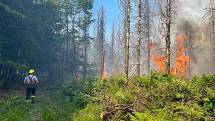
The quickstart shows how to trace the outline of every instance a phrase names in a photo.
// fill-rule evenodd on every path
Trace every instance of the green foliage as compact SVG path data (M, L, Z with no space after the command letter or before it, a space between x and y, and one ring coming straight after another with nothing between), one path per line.
M25 108L24 110L22 106L19 106L15 108L14 107L13 111L9 111L5 116L4 114L4 118L1 119L4 121L21 121L25 118L26 114L25 116L26 111Z
M215 116L215 93L214 82L215 76L209 75L205 75L202 77L195 77L189 80L168 76L164 76L154 73L153 75L129 80L125 80L123 77L111 78L105 81L101 80L93 79L74 81L66 83L63 88L63 96L61 91L57 91L51 90L48 96L50 99L48 101L39 107L41 114L38 114L41 121L66 121L70 120L77 121L100 121L100 114L104 113L105 120L128 121L128 120L135 121L213 121ZM15 120L20 121L20 120L27 121L26 115L29 110L32 111L32 109L28 109L29 105L27 107L21 98L16 96L12 96L7 99L0 102L0 114L1 112L0 120L11 121ZM46 100L46 97L39 100ZM51 104L49 103L51 99Z
M6 98L9 98L4 101L1 101L0 104L0 114L1 112L0 120L5 121L24 121L25 117L26 117L26 113L27 109L28 108L24 107L24 103L21 97L16 96L12 95L11 96Z
M10 94L3 99L0 100L0 121L70 121L72 118L72 114L75 112L79 111L79 110L78 106L77 106L72 103L65 100L60 90L49 90L48 92L43 90L43 94L39 92L34 105L24 100L24 97L16 96L17 95L16 91L11 94Z
M37 69L40 74L45 76L45 77L49 82L64 79L71 79L71 74L75 73L79 66L90 66L85 62L83 62L84 58L83 54L79 52L79 48L82 47L86 40L89 45L90 37L88 31L90 25L93 21L91 19L92 16L93 0L69 0L64 1L54 0L4 0L0 2L0 16L1 14L0 23L0 62L6 63L11 66L17 66L17 68L24 67L29 68L33 68ZM13 84L12 82L21 80L8 78L7 74L4 73L4 77L0 81L5 80L10 80L9 84ZM67 42L73 44L69 50L73 50L66 55L61 53L67 53L66 46ZM58 67L63 65L65 62L67 67L64 72L67 74L63 74L62 69ZM8 68L4 66L0 69L6 71ZM86 35L80 34L85 30ZM63 64L62 62L62 58L66 58ZM68 28L65 26L68 25ZM13 68L12 70L17 69Z
M0 3L0 8L2 8L8 13L14 16L19 17L20 17L24 18L25 16L25 15L17 11L12 9L8 6L2 3Z
M215 108L215 86L214 82L215 80L215 76L209 75L205 75L201 77L195 77L192 79L187 80L167 75L163 75L159 73L153 73L149 76L146 76L132 79L127 81L123 78L112 78L106 81L98 81L94 87L98 95L98 99L104 112L109 112L107 117L111 120L128 120L129 118L133 121L165 121L169 120L174 121L190 121L194 120L199 121L209 121L213 120ZM88 115L93 115L92 113Z
M93 1L95 0L86 0L88 1L84 0L78 0L78 4L80 7L81 8L82 8L85 13L86 14L90 14L91 13L90 10L91 10L93 6Z
M1 16L0 23L1 28L0 29L0 63L1 69L5 72L9 69L9 72L5 73L1 74L0 84L2 80L7 80L7 85L21 85L17 82L22 82L23 78L20 81L20 78L13 78L15 77L19 77L18 73L11 74L11 71L16 72L13 70L19 69L23 70L27 68L36 68L41 73L46 73L52 70L54 70L52 65L56 64L56 53L54 49L53 49L56 45L60 35L56 33L61 32L62 28L58 23L62 23L62 18L60 18L60 11L58 6L55 6L53 2L46 2L43 4L34 4L32 0L4 0L0 2L0 12ZM6 75L10 75L9 77Z
M42 121L56 121L55 118L56 120L55 114L53 112L45 111L42 115Z
M10 61L5 61L7 62L3 61L0 61L0 65L4 66L8 68L14 68L22 70L27 70L28 68L24 65L18 64L14 62Z
M120 89L113 95L114 99L115 99L119 101L127 102L131 102L133 98L131 94L128 92L124 91L121 89Z
M11 107L16 106L18 104L23 104L23 99L22 101L21 97L16 96L12 95L13 96L7 97L9 98L5 101L0 102L0 108L1 106L0 111L1 112L3 113L9 111Z
M168 118L168 113L162 110L161 109L158 113L158 114L155 115L149 112L139 113L137 112L133 115L130 114L131 121L168 121L166 120L177 121L174 119Z
M88 102L93 100L95 95L94 86L94 82L97 80L91 79L87 79L89 80L85 80L73 81L65 84L64 87L63 94L68 97L69 97L69 100L75 104L73 105L77 105L81 107L85 107Z
M101 107L97 104L93 104L91 103L87 105L85 109L81 110L78 114L75 115L74 121L100 121L99 115L101 112Z

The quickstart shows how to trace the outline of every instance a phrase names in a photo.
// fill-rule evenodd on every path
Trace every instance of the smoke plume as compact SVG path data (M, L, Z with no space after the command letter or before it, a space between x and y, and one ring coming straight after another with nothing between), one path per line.
M211 73L213 70L213 66L212 61L213 59L211 55L213 55L213 51L211 44L209 31L206 25L207 21L203 22L203 17L205 13L204 8L205 8L209 5L210 1L211 0L180 0L176 3L177 7L176 9L177 15L176 22L176 34L183 33L181 34L187 35L187 39L189 42L187 49L188 47L189 54L191 57L191 71L192 75L197 75L205 73Z

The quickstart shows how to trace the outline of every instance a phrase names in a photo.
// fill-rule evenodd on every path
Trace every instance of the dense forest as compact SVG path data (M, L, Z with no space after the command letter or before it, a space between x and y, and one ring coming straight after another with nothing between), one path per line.
M25 75L26 70L30 68L35 68L42 79L40 80L48 80L52 81L61 80L68 80L75 72L80 66L85 67L80 71L85 71L88 65L86 61L86 51L82 50L84 48L86 49L89 45L90 38L88 32L89 24L92 22L91 17L91 12L93 1L55 1L50 0L46 1L34 0L19 0L15 1L11 0L4 0L0 2L1 6L1 37L0 41L1 45L1 50L0 54L1 60L1 82L3 87L4 85L11 86L7 83L16 83L18 77L22 77L23 73ZM84 75L86 75L86 71Z
M215 0L209 0L114 0L65 0L0 0L0 121L215 121L215 77L214 73L215 45ZM36 89L36 95L32 92L30 100L32 103L28 102L27 95L28 88L32 88ZM110 11L107 7L120 14L116 17L110 16ZM117 4L117 8L110 4L108 3Z

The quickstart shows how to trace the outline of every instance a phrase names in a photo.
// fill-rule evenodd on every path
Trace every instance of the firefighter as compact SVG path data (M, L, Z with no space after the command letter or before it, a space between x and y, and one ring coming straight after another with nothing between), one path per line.
M30 69L28 72L28 75L25 77L24 82L24 83L26 87L26 101L30 101L31 100L33 104L34 102L34 100L36 92L36 88L39 82L36 76L35 75L35 70L34 69Z

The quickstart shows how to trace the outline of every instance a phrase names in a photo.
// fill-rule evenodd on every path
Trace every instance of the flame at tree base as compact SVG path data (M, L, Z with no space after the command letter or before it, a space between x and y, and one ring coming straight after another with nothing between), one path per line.
M160 72L165 73L165 69L166 57L164 56L160 56L156 54L152 54L151 56L151 60L152 59L154 63L157 67Z
M190 61L190 57L185 54L185 53L187 49L184 47L185 43L185 36L180 34L180 35L177 36L176 41L177 50L176 55L175 62L175 66L170 69L170 75L176 75L181 77L185 77L186 75L186 71L188 62ZM151 57L152 60L156 66L159 72L162 72L164 74L166 70L165 67L165 65L167 60L165 56L161 56L156 54L155 53L153 50ZM149 46L152 47L154 46Z
M101 78L103 81L107 79L106 64L104 64L104 67L102 71L102 78Z

